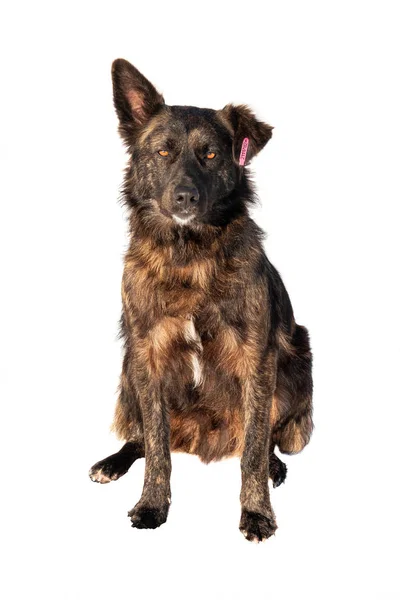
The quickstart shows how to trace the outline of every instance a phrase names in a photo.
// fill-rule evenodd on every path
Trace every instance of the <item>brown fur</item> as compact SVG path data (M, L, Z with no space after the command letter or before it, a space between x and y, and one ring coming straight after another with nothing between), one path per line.
M120 121L120 131L131 155L125 179L124 194L130 210L130 243L125 258L122 285L122 333L126 346L113 429L126 443L119 453L95 464L90 473L93 480L103 482L119 478L138 457L146 456L145 481L141 500L129 513L134 527L156 527L166 520L170 501L171 451L194 453L205 463L231 456L240 456L242 473L242 515L240 527L248 539L260 540L270 536L277 528L269 497L268 476L276 486L285 481L286 467L274 453L275 446L289 454L300 452L308 442L312 431L312 403L311 355L307 330L296 324L287 292L279 275L264 254L261 232L249 216L247 206L254 199L251 185L238 159L243 138L249 138L248 161L259 152L271 136L272 127L258 121L247 107L228 105L220 111L190 107L169 107L152 85L130 64L119 59L113 66L115 104Z

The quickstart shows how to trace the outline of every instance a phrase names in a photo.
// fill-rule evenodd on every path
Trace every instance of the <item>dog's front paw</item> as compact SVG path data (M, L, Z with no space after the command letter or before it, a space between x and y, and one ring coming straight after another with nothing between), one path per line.
M140 529L155 529L164 523L168 517L169 504L159 507L148 506L144 504L139 503L131 510L128 513L132 523L132 527Z
M247 540L252 541L257 543L261 541L264 541L275 533L277 526L275 520L272 515L269 517L256 512L252 512L244 509L242 512L240 524L239 528Z

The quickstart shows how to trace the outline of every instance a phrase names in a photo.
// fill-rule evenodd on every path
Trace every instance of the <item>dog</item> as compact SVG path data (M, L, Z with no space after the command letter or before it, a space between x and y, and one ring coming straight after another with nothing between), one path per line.
M255 197L247 166L271 138L273 127L258 120L247 105L227 105L221 110L183 106L168 106L156 88L129 62L117 58L112 67L114 104L119 121L119 132L130 156L121 192L130 214L130 244L123 263L121 332L125 350L113 428L118 437L125 442L120 451L96 463L89 472L91 480L104 484L123 476L138 458L145 458L144 488L140 500L128 514L134 528L156 528L166 521L170 505L171 452L181 451L198 456L205 463L233 456L240 457L242 478L240 530L249 541L261 542L273 535L277 527L269 492L269 477L275 488L285 481L286 467L273 450L289 454L299 453L309 441L312 431L312 357L307 329L295 323L290 299L278 272L269 261L263 248L263 233L248 214Z

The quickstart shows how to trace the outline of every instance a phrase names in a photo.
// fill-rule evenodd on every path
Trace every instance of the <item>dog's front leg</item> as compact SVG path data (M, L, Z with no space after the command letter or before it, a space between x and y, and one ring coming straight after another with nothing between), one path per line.
M242 481L241 498L242 511L240 525L240 529L248 540L257 542L262 541L273 535L277 527L270 501L268 482L269 472L269 460L270 426L269 421L272 399L276 383L276 352L270 349L267 359L254 377L250 377L244 384L244 405L245 429L244 448L241 461Z
M145 474L144 485L141 498L136 505L128 514L131 519L133 528L156 528L166 521L171 499L170 485L171 461L169 435L169 420L165 404L162 395L162 387L160 382L154 381L145 386L145 390L139 394L143 419L145 448Z

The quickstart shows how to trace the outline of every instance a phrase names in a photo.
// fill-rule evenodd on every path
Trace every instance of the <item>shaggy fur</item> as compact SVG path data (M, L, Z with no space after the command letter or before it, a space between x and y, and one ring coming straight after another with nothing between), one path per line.
M120 330L126 346L113 428L125 444L119 452L93 465L89 477L104 484L125 474L136 459L146 457L145 478L142 498L129 513L134 528L155 528L166 520L170 503L171 450L195 454L205 463L231 456L241 456L242 481L240 529L248 540L260 541L274 534L276 523L269 496L268 477L276 487L286 479L286 467L274 453L275 445L285 454L299 453L309 441L312 430L312 360L307 329L296 324L288 295L279 275L266 256L262 244L262 232L248 214L254 195L246 165L265 145L273 134L270 126L257 120L248 107L228 105L220 111L183 106L167 106L158 91L129 63L119 58L113 65L114 102L119 120L119 131L130 155L122 193L130 212L130 244L125 259L122 287L123 311ZM245 166L239 165L240 150L245 136L250 142Z

